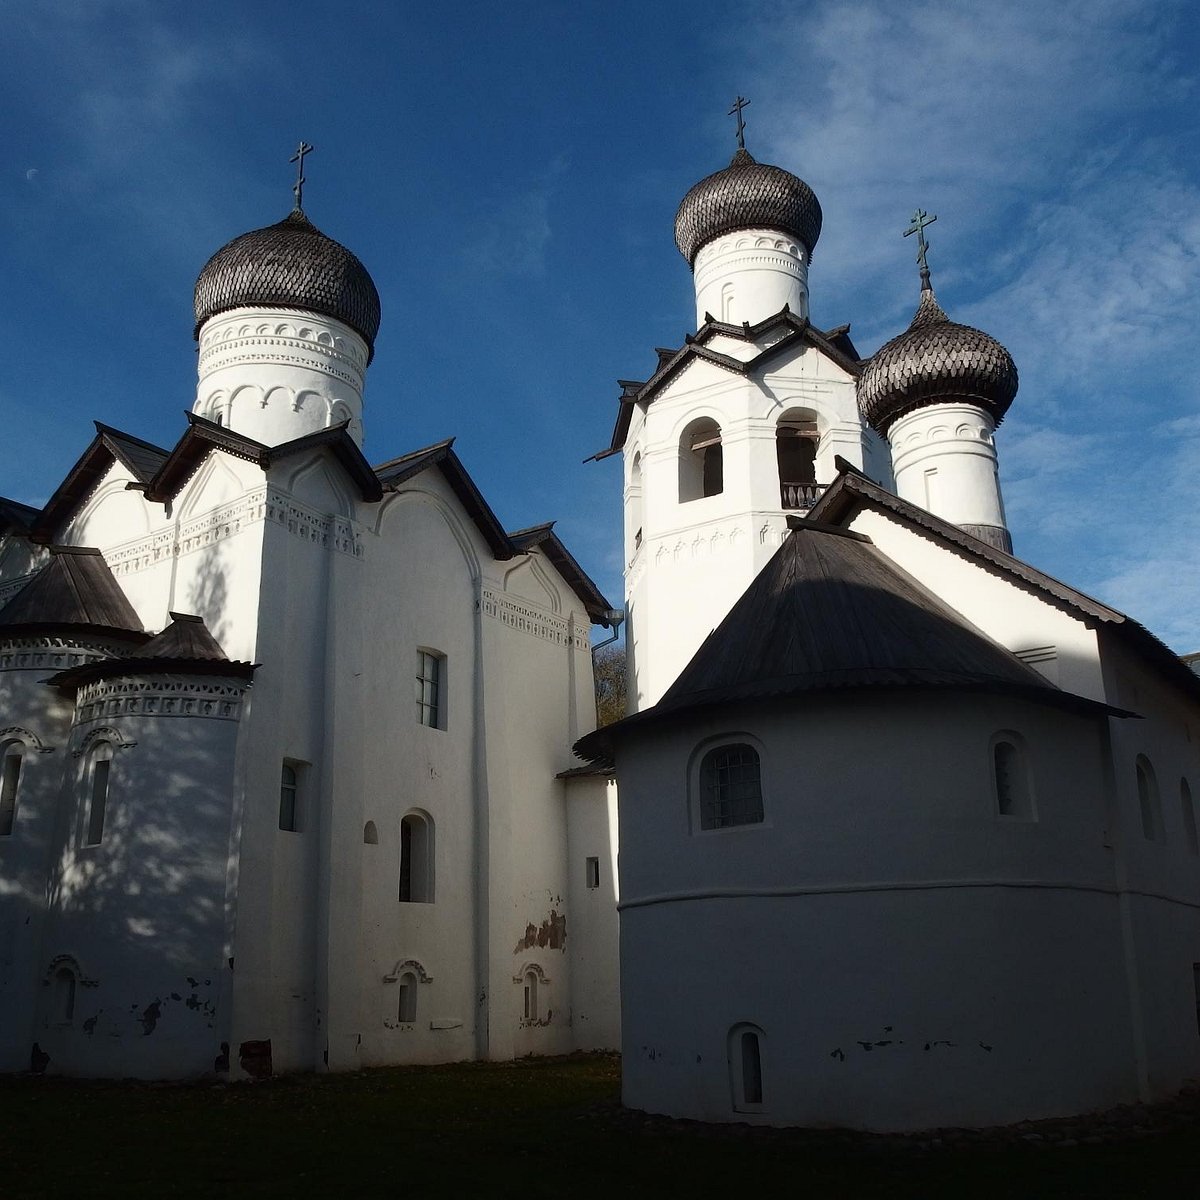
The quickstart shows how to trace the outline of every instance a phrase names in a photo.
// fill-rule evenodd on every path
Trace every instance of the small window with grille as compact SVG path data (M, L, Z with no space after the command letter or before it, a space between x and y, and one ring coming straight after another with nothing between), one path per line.
M759 755L749 744L739 743L719 746L709 751L702 760L699 773L699 822L701 830L711 830L760 823L764 820Z

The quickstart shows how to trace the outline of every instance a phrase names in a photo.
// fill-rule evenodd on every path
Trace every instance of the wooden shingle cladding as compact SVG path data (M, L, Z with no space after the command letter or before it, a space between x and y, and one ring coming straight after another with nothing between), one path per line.
M140 620L112 574L99 549L87 547L51 546L49 561L0 610L0 633L7 635L23 632L87 630L139 642L148 640Z
M11 534L23 536L29 533L40 514L41 509L0 496L0 535Z
M586 736L575 747L581 758L607 760L616 739L630 728L700 709L847 690L954 690L1014 695L1077 711L1124 716L1132 715L1062 691L974 626L890 560L865 536L808 520L791 518L792 533L654 707Z

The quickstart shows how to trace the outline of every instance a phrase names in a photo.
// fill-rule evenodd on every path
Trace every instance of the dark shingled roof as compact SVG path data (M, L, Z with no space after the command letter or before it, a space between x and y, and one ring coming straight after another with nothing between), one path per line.
M145 641L142 624L112 574L100 551L96 548L51 546L49 562L0 609L0 625L5 633L82 629Z
M675 220L675 238L679 250L692 266L701 246L722 234L745 228L767 228L787 233L802 243L811 255L821 232L822 214L819 202L808 184L783 168L758 162L743 148L739 148L726 168L704 178L691 188L681 202Z
M884 437L897 419L919 408L940 403L964 402L985 408L998 426L1011 404L1018 389L1018 373L1012 357L1001 344L985 332L950 321L938 303L931 287L925 287L908 330L886 343L867 362L857 383L858 403L864 418Z
M209 317L240 307L270 305L306 310L338 319L357 331L364 338L371 356L381 317L380 301L376 286L362 263L353 253L317 229L299 209L294 209L285 219L273 225L240 235L215 253L202 270L195 286L195 336Z
M211 675L250 679L255 669L251 663L230 661L200 616L170 612L172 623L140 648L136 656L93 661L62 671L45 680L47 684L72 690L94 680L119 676L168 673Z
M891 561L863 535L791 517L792 533L655 707L582 738L575 748L582 758L602 759L611 753L612 733L697 708L849 689L948 689L1017 695L1076 710L1115 714L1117 710L1059 690L1001 645L987 637Z

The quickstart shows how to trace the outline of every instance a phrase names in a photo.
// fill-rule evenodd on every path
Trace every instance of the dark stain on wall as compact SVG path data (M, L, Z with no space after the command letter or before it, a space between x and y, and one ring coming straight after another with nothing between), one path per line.
M142 1010L140 1018L143 1028L143 1035L147 1036L153 1033L161 1016L161 1000L157 999Z
M272 1052L270 1039L245 1041L239 1046L239 1059L242 1070L255 1079L269 1078L272 1073Z

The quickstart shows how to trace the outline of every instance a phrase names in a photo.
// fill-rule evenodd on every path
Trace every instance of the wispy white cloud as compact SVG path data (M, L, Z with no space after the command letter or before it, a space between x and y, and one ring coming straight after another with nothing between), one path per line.
M495 275L542 276L546 269L546 255L552 236L550 210L557 182L568 168L567 159L559 157L545 167L528 189L516 195L506 195L490 207L463 251L463 257L472 270Z

